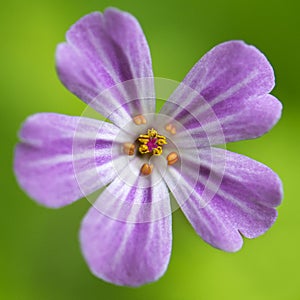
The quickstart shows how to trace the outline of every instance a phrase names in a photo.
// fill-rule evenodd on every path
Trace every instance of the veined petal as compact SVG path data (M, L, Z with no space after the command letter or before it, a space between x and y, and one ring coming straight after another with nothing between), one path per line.
M80 235L81 245L84 256L91 270L96 276L114 284L130 286L138 286L156 280L163 275L167 267L170 258L172 238L171 225L171 216L168 191L164 182L162 181L152 187L144 188L139 188L139 178L133 186L124 186L124 182L117 177L100 196L92 208L89 210L82 223ZM104 215L103 211L103 203L99 205L97 202L106 202L107 208ZM150 214L153 219L146 222L142 222L146 213L146 220ZM169 214L165 216L165 209L167 205L169 208ZM159 201L160 205L154 206L149 204ZM128 220L124 220L124 214L128 214ZM107 215L108 211L113 214ZM134 207L137 204L139 208Z
M96 12L87 15L74 24L67 33L67 43L60 44L57 49L56 57L58 74L64 85L71 91L106 117L121 126L133 116L145 113L155 112L155 101L152 66L149 48L142 30L137 20L131 14L110 8L106 10L103 14ZM124 82L131 80L130 84Z
M116 175L112 166L111 147L113 140L119 130L116 126L108 123L80 117L73 117L51 113L43 113L30 116L23 125L19 134L21 141L16 148L14 166L16 176L20 185L33 199L42 204L51 207L58 207L66 205L95 191L111 181ZM84 178L85 182L79 182L80 178Z
M282 187L281 182L277 175L270 169L262 164L244 156L220 149L214 148L209 149L201 149L200 153L202 164L199 171L197 167L184 170L181 175L181 185L173 186L173 178L178 176L176 168L170 168L170 172L165 177L166 182L172 192L180 205L182 210L198 234L207 242L217 248L227 251L236 251L241 248L243 241L240 233L249 238L254 238L262 234L270 228L276 219L277 211L273 208L280 204L282 197ZM198 178L196 186L190 186L191 178ZM225 158L225 164L224 168L218 165L224 163ZM189 194L185 193L187 189L191 190Z
M230 41L217 46L210 51L195 65L172 95L162 112L174 117L196 136L202 137L201 145L205 147L208 143L206 136L210 137L213 144L236 141L243 139L255 138L265 133L273 127L280 117L282 105L274 96L266 95L274 88L274 75L272 67L266 58L259 50L240 41Z

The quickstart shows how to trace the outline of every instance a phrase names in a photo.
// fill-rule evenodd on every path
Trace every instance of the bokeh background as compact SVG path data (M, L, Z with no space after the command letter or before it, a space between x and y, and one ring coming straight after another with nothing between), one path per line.
M30 0L26 1L10 0L2 3L0 13L1 44L0 49L1 69L0 92L1 96L0 123L1 145L0 149L1 199L0 224L0 299L36 300L103 299L210 299L253 300L300 299L300 222L299 173L300 51L300 2L296 0L267 0L161 1L118 1ZM279 173L283 181L285 194L284 201L280 208L278 221L267 234L254 240L246 240L243 248L239 253L230 254L219 251L206 244L197 236L180 211L173 213L173 225L174 237L172 258L165 276L157 282L135 289L110 285L96 278L90 273L81 255L78 239L79 224L90 204L85 199L59 210L51 210L39 206L20 190L12 173L13 148L17 141L16 135L21 123L28 115L38 112L54 112L80 116L84 106L79 100L65 89L57 78L54 67L54 53L56 45L64 39L65 30L85 13L114 6L132 13L138 18L144 30L151 48L155 75L180 81L197 60L213 46L226 40L241 39L256 46L267 55L275 70L278 84L272 93L284 103L284 113L280 123L269 133L260 139L227 145L229 149L242 153L265 163Z

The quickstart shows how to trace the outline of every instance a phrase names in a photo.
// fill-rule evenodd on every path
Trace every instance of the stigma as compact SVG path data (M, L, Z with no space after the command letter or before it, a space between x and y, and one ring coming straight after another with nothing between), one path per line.
M140 141L139 151L141 154L145 154L149 153L154 155L157 156L161 155L163 151L163 145L167 144L166 137L162 135L158 134L156 130L152 128L153 129L148 129L148 130L147 134L141 134L138 138L139 143Z

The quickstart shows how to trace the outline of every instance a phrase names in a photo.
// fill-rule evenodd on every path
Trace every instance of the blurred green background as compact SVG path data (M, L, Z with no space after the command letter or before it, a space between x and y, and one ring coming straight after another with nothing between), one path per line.
M245 300L274 299L300 299L300 228L299 169L299 133L300 85L299 81L300 59L300 2L296 0L266 1L217 0L213 1L108 1L34 0L22 1L13 0L2 3L0 15L1 29L1 90L0 128L1 136L0 161L1 208L0 217L1 243L0 251L0 299L58 299L157 299L241 299ZM180 211L173 213L174 242L171 261L165 276L156 282L137 289L113 286L94 277L89 271L79 250L78 233L80 221L90 205L85 199L59 210L51 210L39 206L28 198L17 185L12 170L13 148L17 141L16 133L21 123L28 115L38 112L53 112L80 115L85 106L63 87L56 75L54 67L54 53L56 45L64 39L64 35L69 26L86 13L97 10L101 11L108 6L114 6L133 13L141 23L151 48L155 75L180 81L197 60L214 45L229 39L242 39L263 51L273 65L277 78L277 85L273 92L284 103L284 114L279 124L269 133L260 139L232 144L227 148L247 155L265 163L278 172L284 183L285 196L283 204L279 209L278 221L267 234L254 240L246 240L242 251L232 254L224 253L207 245L197 236Z

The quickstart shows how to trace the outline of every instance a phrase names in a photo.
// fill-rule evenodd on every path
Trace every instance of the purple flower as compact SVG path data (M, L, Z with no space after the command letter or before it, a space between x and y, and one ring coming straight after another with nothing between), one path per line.
M104 14L92 13L84 17L71 27L66 36L67 42L59 45L56 54L57 69L60 79L68 89L111 122L101 121L84 116L75 117L50 113L42 113L31 116L25 121L20 132L21 141L16 148L14 169L20 185L33 199L43 205L56 208L64 206L89 195L96 195L96 199L82 222L80 236L82 251L91 271L100 278L119 285L138 286L158 279L166 270L170 257L172 239L170 193L174 197L196 232L207 242L217 248L231 252L239 250L244 242L242 237L255 238L268 230L276 220L277 212L274 208L280 204L282 197L281 181L271 169L251 159L214 146L240 140L255 138L262 135L272 128L281 116L281 103L269 93L274 88L274 74L271 66L263 54L254 47L239 41L231 41L220 44L207 53L191 70L170 96L159 113L155 113L156 96L151 61L148 45L138 22L130 14L113 9L107 9ZM106 187L100 195L95 192Z

